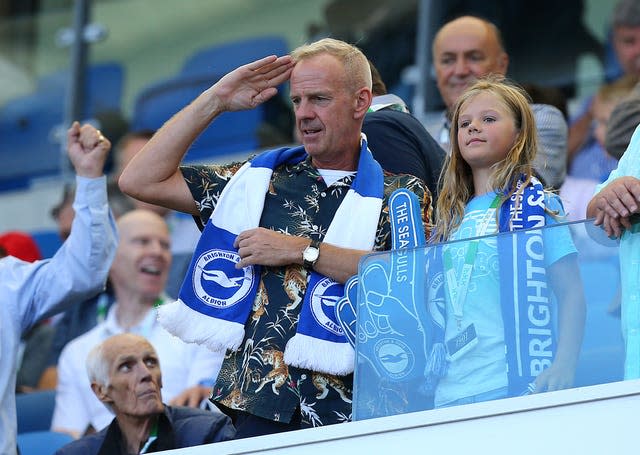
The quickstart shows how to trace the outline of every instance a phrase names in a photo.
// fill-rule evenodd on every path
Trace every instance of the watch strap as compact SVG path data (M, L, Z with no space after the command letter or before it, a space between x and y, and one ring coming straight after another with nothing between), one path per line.
M319 240L315 239L311 239L311 241L309 245L305 250L305 251L310 248L315 249L318 251L318 255L317 255L315 260L311 261L309 261L305 258L303 253L303 267L309 270L312 270L319 257L319 251L321 242Z

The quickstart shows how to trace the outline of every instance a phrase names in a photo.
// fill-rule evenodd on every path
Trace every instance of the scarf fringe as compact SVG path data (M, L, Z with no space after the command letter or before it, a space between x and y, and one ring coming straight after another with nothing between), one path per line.
M165 304L158 308L158 321L168 332L188 343L196 343L216 352L224 352L228 349L237 350L241 345L244 334L244 325L220 319L204 318L202 314L190 308L181 300L179 299L173 302Z
M448 364L446 360L446 350L443 343L435 343L432 348L430 355L428 357L426 366L425 371L427 377L432 376L436 378L441 378L445 376L447 371Z
M288 365L328 374L342 376L353 373L355 362L355 354L353 349L349 343L338 343L320 339L297 333L287 343L284 354L284 361Z

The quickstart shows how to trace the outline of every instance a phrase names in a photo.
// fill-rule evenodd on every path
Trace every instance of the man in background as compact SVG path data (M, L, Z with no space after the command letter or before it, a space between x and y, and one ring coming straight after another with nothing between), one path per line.
M425 126L448 154L450 150L450 115L460 94L479 78L492 74L507 75L509 57L504 48L500 32L496 26L490 22L473 16L463 16L447 23L438 30L433 41L433 57L438 88L447 108L436 121ZM545 104L532 104L539 138L539 150L534 162L534 169L545 184L554 188L560 188L566 175L567 155L567 125L561 112L555 107Z

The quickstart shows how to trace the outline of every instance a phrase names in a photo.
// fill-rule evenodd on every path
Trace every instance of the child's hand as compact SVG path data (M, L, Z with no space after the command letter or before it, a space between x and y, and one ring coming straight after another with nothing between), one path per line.
M565 362L554 362L551 366L542 371L537 377L535 381L535 393L539 393L548 391L552 391L566 389L572 387L574 382L575 368L571 367Z

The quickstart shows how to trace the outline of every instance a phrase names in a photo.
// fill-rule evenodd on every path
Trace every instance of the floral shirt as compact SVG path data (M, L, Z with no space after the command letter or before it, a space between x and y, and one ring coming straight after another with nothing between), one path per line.
M351 421L353 375L339 377L290 366L284 363L283 354L287 342L295 333L308 279L307 271L299 264L283 267L262 267L261 280L256 298L245 326L245 337L238 351L228 351L212 393L212 399L229 408L239 410L275 421L289 422L297 408L301 408L302 428ZM354 176L346 176L328 187L308 158L297 164L286 164L274 169L259 226L286 234L322 240L336 211L347 192ZM182 166L181 170L199 209L202 225L206 224L225 185L243 163L235 163L222 166ZM409 175L394 175L385 173L383 209L379 220L374 250L390 250L391 242L387 201L392 192L399 188L407 188L413 191L420 200L426 228L431 214L431 200L429 191L421 180Z

